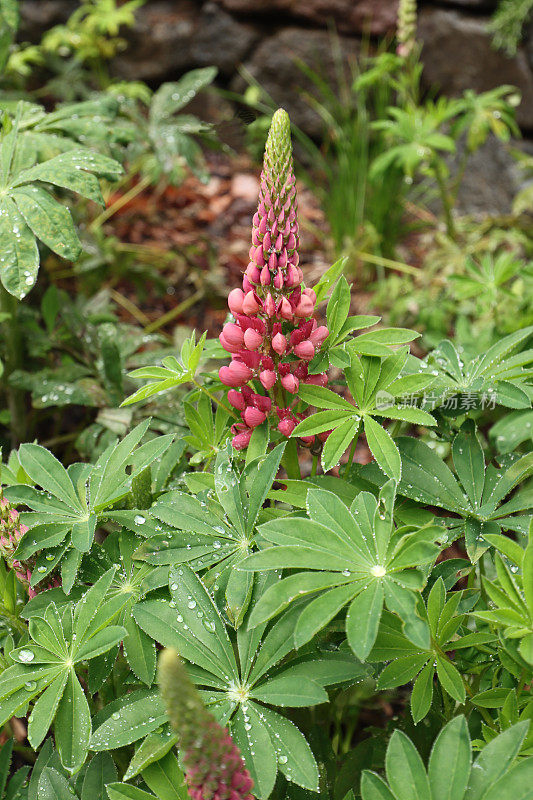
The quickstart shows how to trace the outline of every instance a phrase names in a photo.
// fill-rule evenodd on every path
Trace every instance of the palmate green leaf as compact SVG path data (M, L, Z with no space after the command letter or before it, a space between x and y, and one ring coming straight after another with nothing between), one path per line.
M35 238L20 212L12 199L6 196L0 203L0 278L7 291L20 299L26 295L35 282L39 266L39 251Z
M62 501L73 510L77 511L83 508L68 474L59 461L45 448L35 444L22 444L19 449L19 458L21 465L30 478L44 490L51 493Z
M452 453L462 485L434 450L419 440L409 437L400 437L397 441L402 461L402 477L398 489L399 493L420 503L443 507L460 517L448 517L455 539L464 534L469 557L475 562L487 548L488 537L509 529L526 533L530 517L519 513L530 508L527 492L518 494L508 503L500 505L507 495L533 472L533 455L528 454L516 460L504 471L485 465L479 443L471 422L467 422L455 438ZM365 477L377 483L381 483L377 471L370 466L364 470Z
M199 579L189 567L174 568L170 577L172 604L161 604L154 610L155 601L146 601L135 608L138 621L151 635L155 635L155 626L161 623L161 632L166 638L157 637L162 644L170 643L193 664L188 666L189 674L199 687L205 687L205 697L211 709L232 732L234 723L246 739L247 767L258 774L263 787L271 786L277 770L294 773L294 781L301 781L301 770L294 765L286 767L286 753L294 743L305 756L306 765L313 758L310 750L297 730L282 721L272 733L264 721L268 711L266 704L277 706L305 706L323 703L327 697L322 686L339 679L339 668L327 669L327 654L323 654L320 664L321 684L300 665L293 675L290 661L287 665L283 660L294 648L292 633L298 609L290 609L266 631L264 624L259 630L247 631L247 618L230 640L217 608ZM267 770L249 742L249 722L244 723L251 715L250 708L256 709L258 737L273 758ZM343 663L341 674L345 680L360 680L363 674L359 663L354 658L352 672L346 677L350 662ZM254 586L254 598L276 579L268 576L260 579ZM277 713L271 712L271 727L278 718ZM285 728L290 739L286 743L282 734ZM157 741L154 746L158 748L165 744ZM237 650L239 654L239 663L234 656ZM235 638L238 646L231 646Z
M357 657L364 659L374 643L384 602L404 620L406 634L416 642L430 643L427 625L415 612L417 592L423 587L424 579L413 567L424 561L431 562L436 556L438 548L434 543L441 529L416 529L398 541L393 535L392 513L395 494L395 482L389 482L383 487L378 504L374 495L360 493L349 511L334 495L323 490L311 489L308 495L308 518L292 517L274 519L259 527L262 537L273 545L245 559L239 569L256 571L291 568L316 570L288 576L267 589L255 604L250 616L249 627L256 627L270 619L297 599L302 601L308 596L294 630L295 643L299 646L305 643L349 603L346 625L348 640Z
M128 374L130 378L145 379L151 381L139 389L123 401L122 406L129 405L159 393L192 381L196 373L205 348L207 335L205 332L196 344L196 334L194 331L190 338L185 340L182 346L179 360L172 355L162 360L162 366L152 366L139 368Z
M402 420L413 424L434 425L436 420L425 411L415 408L403 408L397 399L404 393L412 396L420 393L431 384L432 378L425 375L408 375L398 379L407 358L407 350L403 348L392 354L388 346L377 344L373 339L368 343L373 347L383 347L383 351L370 355L353 355L351 366L345 370L347 383L355 403L351 403L331 390L324 387L301 385L298 394L301 399L319 409L325 409L309 416L298 424L291 435L295 437L312 435L331 430L322 453L322 466L326 472L339 462L340 458L358 432L362 418L368 445L382 471L389 477L398 481L401 476L401 460L396 446L390 435L374 417ZM412 338L411 333L396 329L385 329L374 333L378 340L391 344L399 343ZM363 341L365 336L374 338L374 334L366 334L353 341Z

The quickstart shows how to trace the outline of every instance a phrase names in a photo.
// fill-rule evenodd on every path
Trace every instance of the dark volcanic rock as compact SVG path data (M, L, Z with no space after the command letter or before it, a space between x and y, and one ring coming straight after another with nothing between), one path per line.
M449 95L459 95L466 89L473 89L479 92L488 90L506 83L518 87L522 94L522 102L517 113L518 122L527 130L533 130L533 75L529 67L526 53L521 50L513 60L491 46L491 39L486 30L487 19L463 15L456 11L429 9L422 10L419 21L419 35L424 44L422 56L425 83Z

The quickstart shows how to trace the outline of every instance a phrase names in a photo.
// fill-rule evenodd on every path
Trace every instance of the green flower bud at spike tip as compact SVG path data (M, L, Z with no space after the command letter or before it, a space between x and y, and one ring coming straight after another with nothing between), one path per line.
M161 693L171 725L179 738L178 745L182 752L188 790L191 800L254 800L250 793L253 787L253 782L237 747L226 729L222 728L205 707L198 692L191 682L176 650L166 649L160 654L158 668L158 680Z
M398 44L397 51L400 56L407 57L411 53L416 43L417 19L417 5L416 0L400 0L398 9L397 28L397 38Z

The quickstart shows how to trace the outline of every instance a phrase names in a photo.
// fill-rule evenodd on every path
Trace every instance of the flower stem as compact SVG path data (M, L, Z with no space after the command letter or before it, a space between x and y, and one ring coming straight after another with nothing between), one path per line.
M231 416L236 419L238 418L236 413L228 406L224 402L220 400L211 392L204 386L195 380L193 378L192 382L194 386L208 396L212 401L220 406Z

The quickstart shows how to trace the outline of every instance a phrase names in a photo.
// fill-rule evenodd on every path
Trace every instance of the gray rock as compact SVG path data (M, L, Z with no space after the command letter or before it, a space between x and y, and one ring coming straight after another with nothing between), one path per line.
M258 31L250 25L242 24L214 2L207 2L202 9L195 34L191 46L191 54L195 63L200 66L216 65L223 74L232 74L259 37Z
M39 42L44 32L51 27L65 22L79 4L76 0L22 0L20 7L21 21L19 39L24 41Z
M522 102L517 111L518 122L525 130L533 130L533 74L530 69L525 51L521 49L515 58L509 58L501 52L493 49L490 36L486 30L487 19L464 15L459 12L427 8L422 10L419 20L419 35L424 44L422 58L424 65L424 79L426 84L452 96L460 95L465 89L473 89L479 92L488 90L506 83L518 87L522 94Z
M136 26L123 34L129 43L128 49L113 61L113 73L118 77L125 80L139 80L155 82L171 79L193 66L192 45L198 22L198 9L197 4L188 0L180 0L170 3L164 0L154 0L141 8L136 12Z
M339 31L350 34L365 32L379 35L395 30L398 0L215 0L230 11L252 16L263 13L281 12L289 17L307 20L313 24L322 27L331 22L335 23Z
M440 5L448 6L458 8L456 7L483 12L489 12L497 8L498 0L439 0ZM422 3L419 5L426 5L429 3Z
M330 79L331 85L335 87L335 62L332 49L332 39L326 31L319 31L296 28L286 28L263 40L245 66L271 96L277 104L282 105L289 113L293 122L311 136L319 136L323 128L320 118L305 98L306 92L317 96L317 91L313 84L296 64L300 59L322 76ZM346 64L357 55L361 44L356 38L340 37L339 41L343 52L343 63ZM239 78L232 84L237 91L242 91L244 87L243 81Z
M514 196L524 184L524 176L520 169L516 160L509 151L509 147L494 138L489 138L485 144L471 157L459 192L457 208L461 212L469 214L480 215L492 214L497 215L510 213ZM519 144L514 142L515 147Z

